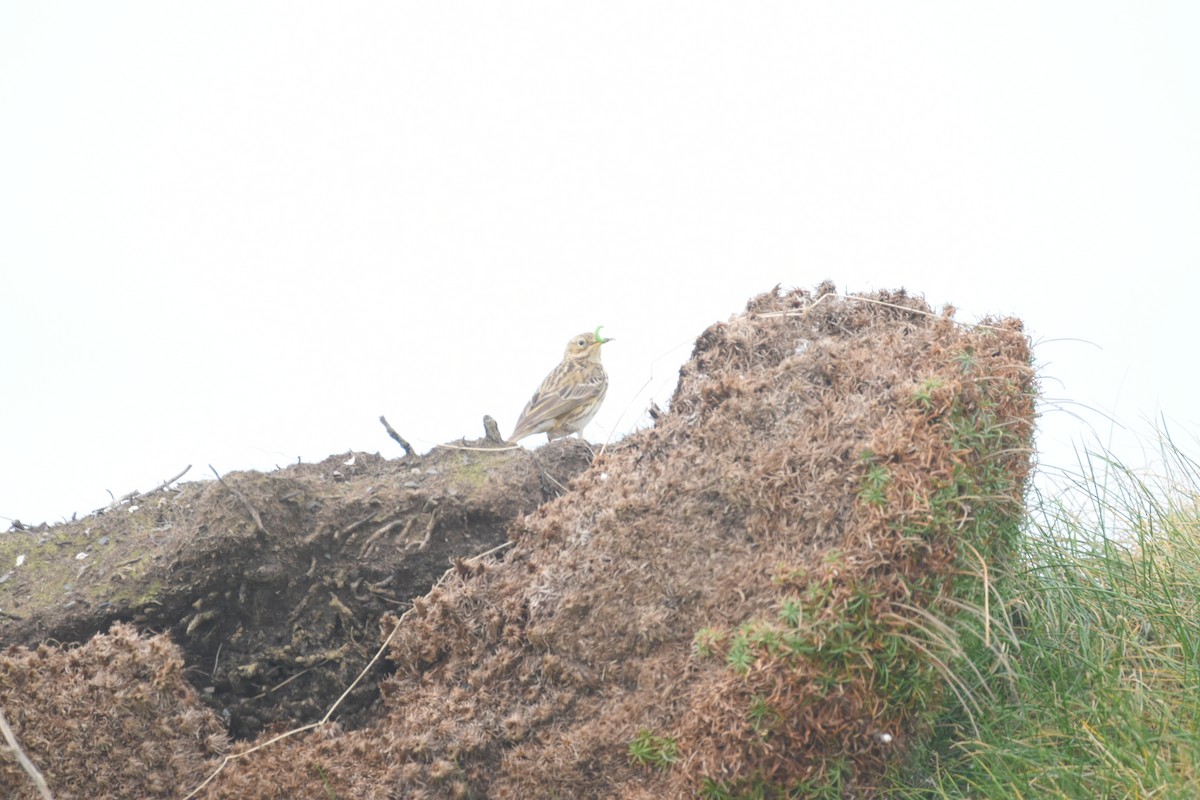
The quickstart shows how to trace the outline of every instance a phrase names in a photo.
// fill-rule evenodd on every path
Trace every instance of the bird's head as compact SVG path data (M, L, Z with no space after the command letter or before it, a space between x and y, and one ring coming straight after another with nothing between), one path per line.
M600 358L600 346L614 339L600 336L600 331L603 326L598 326L594 332L587 332L576 335L568 342L565 353L564 358L574 360L589 360L598 362Z

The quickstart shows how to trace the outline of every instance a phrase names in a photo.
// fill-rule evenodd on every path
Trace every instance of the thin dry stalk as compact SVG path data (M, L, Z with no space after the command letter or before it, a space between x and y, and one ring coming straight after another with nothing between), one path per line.
M23 751L7 721L2 709L0 709L0 729L8 746L13 753L23 769L37 787L39 792L44 800L54 800L45 779L38 769Z

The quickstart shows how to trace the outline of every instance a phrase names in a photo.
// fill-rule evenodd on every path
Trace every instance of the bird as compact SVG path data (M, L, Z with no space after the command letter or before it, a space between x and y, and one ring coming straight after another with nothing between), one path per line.
M594 332L585 332L572 337L567 344L562 361L548 374L523 410L508 441L514 443L533 434L546 433L548 441L582 431L596 414L606 394L608 382L607 375L601 363L600 346L614 339L601 337L599 325Z

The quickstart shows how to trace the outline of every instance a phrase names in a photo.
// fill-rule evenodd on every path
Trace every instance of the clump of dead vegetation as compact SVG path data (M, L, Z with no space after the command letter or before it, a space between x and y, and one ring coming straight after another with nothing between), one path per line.
M955 684L962 648L943 619L986 608L991 574L1011 553L1029 461L1034 386L1027 340L1015 319L964 327L902 292L843 298L826 285L816 291L771 292L751 300L744 314L705 330L683 370L668 414L597 457L566 494L513 525L510 552L491 561L461 562L401 620L384 619L396 673L383 684L384 706L374 724L343 733L333 724L230 761L198 794L203 797L510 798L814 797L871 796L928 734L930 719L953 703L976 715L975 698Z
M13 648L0 656L0 703L17 741L47 780L57 799L119 797L176 798L180 787L204 772L211 760L229 746L224 725L215 713L205 708L184 678L181 654L166 636L140 637L132 626L122 624L76 648L51 647ZM0 756L0 795L13 798L37 798L41 795L15 759Z
M168 634L182 650L188 679L225 720L234 739L253 738L263 731L319 719L375 654L379 618L427 592L452 558L476 554L507 540L507 525L561 490L560 485L591 462L586 445L571 440L540 451L536 461L524 452L467 445L438 448L426 455L389 459L369 453L344 453L313 464L295 464L270 472L237 472L163 491L158 490L68 524L0 532L0 647L53 640L68 644L81 642L121 621ZM378 673L341 702L339 719L348 727L375 716Z
M819 292L770 293L751 301L746 313L704 332L684 369L669 413L598 458L567 495L543 507L512 531L517 544L502 563L459 570L416 606L392 639L397 672L385 685L387 717L370 730L229 766L210 796L236 797L261 781L286 779L296 759L321 764L324 787L339 797L741 797L870 795L946 703L975 702L955 693L953 665L959 647L939 620L984 602L988 565L1002 563L1010 549L1029 463L1033 384L1028 341L1014 319L965 328L901 292L842 299L823 286ZM287 788L303 793L305 781L292 779Z

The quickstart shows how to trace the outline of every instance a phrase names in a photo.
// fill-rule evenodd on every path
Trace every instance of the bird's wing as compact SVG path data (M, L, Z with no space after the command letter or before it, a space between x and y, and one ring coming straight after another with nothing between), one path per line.
M602 395L607 389L607 379L602 370L572 370L555 369L543 382L524 409L510 439L514 441L536 431L540 425L559 418Z

